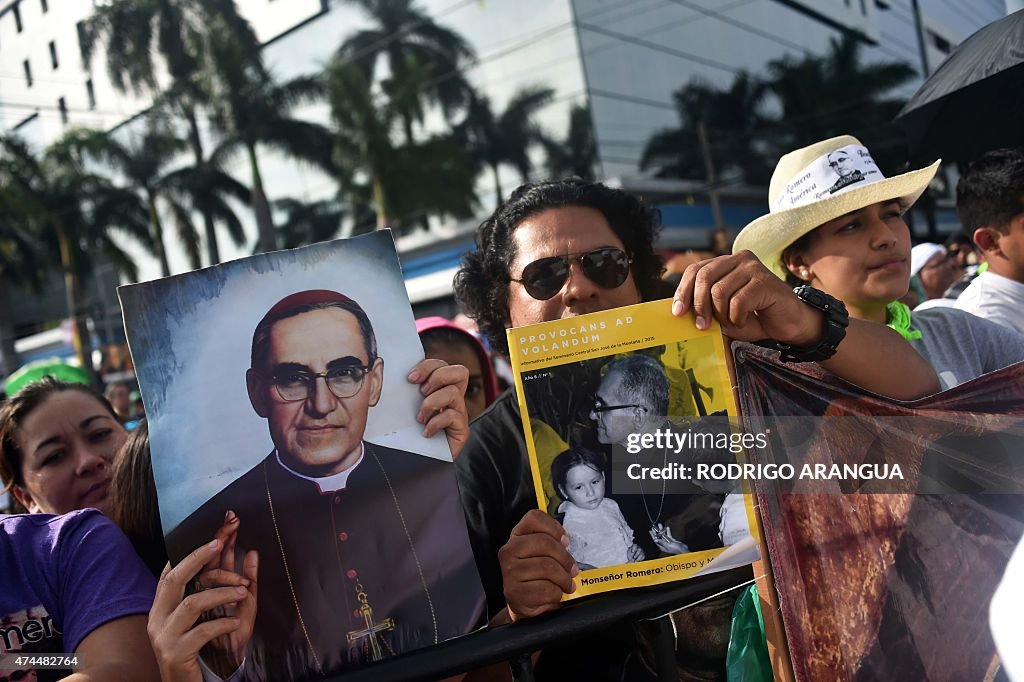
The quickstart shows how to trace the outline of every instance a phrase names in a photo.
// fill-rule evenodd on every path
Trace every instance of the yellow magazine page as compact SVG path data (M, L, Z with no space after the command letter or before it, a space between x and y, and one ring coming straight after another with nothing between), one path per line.
M752 502L727 469L742 460L744 449L760 444L740 429L727 362L727 348L718 324L700 332L691 317L677 318L671 315L671 300L661 300L507 331L538 506L561 522L570 540L569 550L580 567L576 591L566 599L622 588L659 584L751 563L759 558Z

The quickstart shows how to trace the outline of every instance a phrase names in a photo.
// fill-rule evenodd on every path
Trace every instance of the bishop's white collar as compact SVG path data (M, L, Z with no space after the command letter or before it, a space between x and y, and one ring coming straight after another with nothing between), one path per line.
M356 469L363 460L365 452L365 445L361 440L360 445L360 454L355 464L336 474L324 477L310 477L295 471L286 465L282 460L280 456L279 451L275 450L275 457L282 468L289 473L295 476L315 483L318 487L321 493L328 493L346 489L348 476Z

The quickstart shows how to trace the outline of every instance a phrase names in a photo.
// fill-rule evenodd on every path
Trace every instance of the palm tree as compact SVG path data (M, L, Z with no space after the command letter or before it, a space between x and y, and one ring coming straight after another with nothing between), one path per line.
M760 142L767 119L761 112L767 86L742 71L737 74L728 90L721 90L703 82L692 82L672 94L680 120L680 127L654 133L645 146L640 163L641 170L653 170L656 177L674 177L688 179L704 179L707 175L699 128L704 125L709 141L708 146L719 175L737 175L751 184L763 184L770 175L770 155Z
M350 62L335 57L325 70L324 79L333 127L335 171L341 193L352 201L357 216L361 206L372 205L378 228L390 226L400 230L427 212L460 216L471 216L475 201L472 187L474 172L457 141L446 135L435 135L425 140L401 144L396 143L396 130L401 124L401 113L395 102L408 85L390 78L380 90L373 88L364 71ZM357 233L363 222L354 216Z
M159 199L168 203L178 220L178 237L189 259L191 269L202 267L199 261L199 239L188 217L188 211L176 202L173 194L165 193L167 169L179 152L186 148L186 143L174 135L168 127L156 121L149 122L142 135L134 135L126 144L105 133L94 132L83 140L83 148L87 155L101 162L119 174L132 186L141 191L148 210L152 241L161 267L161 272L164 277L171 275L165 245L164 229L160 214Z
M106 66L112 82L119 91L150 95L168 104L181 115L186 124L188 143L194 158L194 167L203 168L206 161L198 113L207 101L200 77L206 55L203 50L205 28L214 17L233 35L232 40L244 44L251 53L258 54L260 43L246 20L239 15L234 0L113 0L100 6L83 25L82 46L87 62L91 60L100 41L106 46ZM202 208L204 234L210 264L219 263L220 255L214 215ZM158 79L161 64L171 77L171 86L162 92ZM160 54L160 64L153 58Z
M114 238L115 230L133 239L151 253L155 252L149 229L149 212L141 197L133 190L114 186L106 178L87 171L82 153L92 132L71 130L48 147L38 158L24 142L16 138L0 138L0 185L5 186L6 210L16 214L17 222L38 234L51 249L64 274L66 299L69 315L74 319L79 342L79 354L83 367L92 367L86 346L89 340L82 308L82 282L92 269L95 254L100 253L120 272L134 281L138 275L136 265Z
M187 224L189 212L199 212L208 224L205 234L209 240L213 225L222 226L236 247L242 247L246 241L245 231L232 205L232 199L244 205L250 204L252 199L250 190L232 177L224 168L231 153L232 145L221 143L202 162L173 170L163 178L163 191L175 200L170 204L180 228Z
M502 112L495 113L486 97L474 96L468 107L466 117L455 129L455 136L465 147L470 158L478 168L488 167L493 175L497 203L501 203L503 194L499 173L501 164L509 164L515 168L524 182L528 181L533 165L528 153L534 145L543 143L545 136L533 119L537 111L547 105L553 97L553 90L546 87L533 86L524 88L513 95Z
M862 64L860 56L860 41L845 34L841 39L832 39L828 53L824 55L806 55L800 58L786 57L769 63L770 89L781 105L781 116L773 137L784 151L841 134L852 134L869 147L882 168L893 169L903 156L903 137L891 121L906 102L888 96L891 91L909 82L916 74L911 67L901 62Z
M282 248L288 249L329 240L335 238L342 230L342 221L346 215L346 210L339 201L331 199L308 202L290 198L275 201L273 207L277 212L285 214L285 218L279 227Z
M22 221L18 204L18 189L9 186L10 180L3 167L5 157L0 157L0 375L7 376L18 368L17 353L14 346L15 336L13 320L10 307L10 285L18 285L37 292L41 290L43 278L43 245L29 224Z
M415 5L413 0L349 0L368 14L374 25L350 36L338 49L337 56L359 65L370 82L377 76L376 68L381 60L386 61L390 78L407 83L416 82L420 87L407 98L395 102L407 143L413 142L413 122L423 122L423 103L439 106L447 120L458 109L467 104L472 90L461 74L461 64L475 57L473 49L458 33L437 24L429 14Z
M293 158L308 162L330 173L335 170L331 162L331 136L326 128L318 124L292 117L291 110L303 103L313 101L322 96L322 83L320 77L299 77L283 83L277 82L263 64L259 54L251 52L248 41L235 40L235 30L219 18L213 18L206 28L205 43L208 59L203 81L205 91L210 97L211 120L224 137L223 143L228 149L243 148L248 156L251 174L251 198L258 229L257 250L266 251L277 249L277 237L260 169L258 147L264 145Z
M591 113L588 105L575 103L570 109L568 133L563 141L545 137L541 142L547 154L547 171L550 178L559 178L574 176L589 180L595 179L594 171L598 158Z

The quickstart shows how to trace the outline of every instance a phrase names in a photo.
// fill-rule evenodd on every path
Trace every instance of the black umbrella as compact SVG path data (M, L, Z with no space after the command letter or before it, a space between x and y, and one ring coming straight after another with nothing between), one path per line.
M915 163L937 159L967 162L992 149L1024 144L1024 10L1020 10L984 27L965 40L924 83L895 119L908 135L911 161Z

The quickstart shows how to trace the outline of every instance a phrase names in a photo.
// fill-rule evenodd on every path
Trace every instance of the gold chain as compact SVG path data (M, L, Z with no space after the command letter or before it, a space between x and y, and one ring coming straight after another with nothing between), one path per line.
M367 448L370 453L378 465L385 479L397 511L413 557L416 565L418 574L427 600L431 615L434 632L434 644L438 644L438 628L436 616L434 608L430 594L417 553L410 534L395 492L385 469L376 454L371 449Z
M290 573L282 541L280 536L270 489L266 461L263 461L263 471L269 507L273 526L293 601L305 639L315 661L318 673L322 673L321 662L307 630Z

